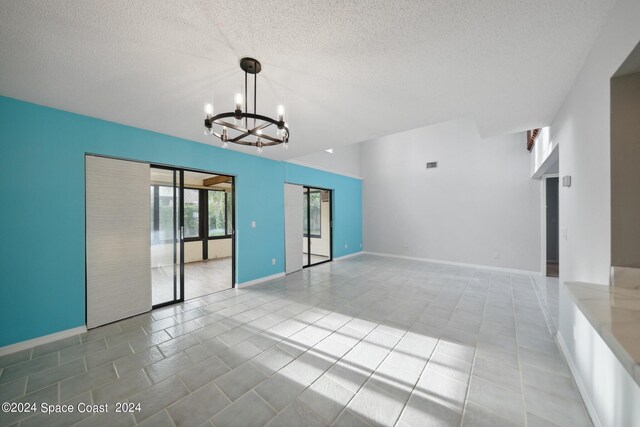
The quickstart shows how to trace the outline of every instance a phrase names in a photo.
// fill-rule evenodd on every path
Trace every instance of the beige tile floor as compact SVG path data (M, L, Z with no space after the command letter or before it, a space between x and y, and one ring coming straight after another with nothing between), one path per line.
M245 288L228 290L101 327L77 336L0 357L0 401L111 404L125 401L140 403L140 411L132 414L0 414L0 425L157 426L205 425L210 426L374 426L591 426L567 366L554 343L531 276L364 255L303 270L280 279Z
M185 300L189 300L200 297L231 288L232 282L232 257L213 259L185 264L184 270L185 286ZM163 303L173 299L173 267L159 267L157 268L152 268L152 301L153 305Z

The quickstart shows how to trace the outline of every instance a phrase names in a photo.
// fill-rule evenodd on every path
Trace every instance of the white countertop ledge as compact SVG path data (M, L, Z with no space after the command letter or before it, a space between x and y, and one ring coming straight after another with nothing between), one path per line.
M609 347L634 380L640 387L640 289L633 289L577 282L567 282L566 286L570 296L578 308Z

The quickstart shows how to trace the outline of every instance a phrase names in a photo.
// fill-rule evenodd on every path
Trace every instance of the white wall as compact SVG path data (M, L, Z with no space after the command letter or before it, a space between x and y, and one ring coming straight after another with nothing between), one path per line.
M232 256L232 238L226 239L216 239L208 241L208 259L223 258Z
M541 262L541 182L530 178L530 160L524 132L481 140L474 120L458 120L399 133L361 144L361 172L363 179L364 251L540 272ZM438 160L439 168L427 170L424 163Z
M360 177L360 144L351 144L334 148L332 154L322 151L292 159L289 161L296 163L353 177Z
M185 254L184 258L186 263L194 262L202 260L202 244L201 240L196 242L185 242L184 247Z
M551 126L551 138L558 141L560 149L560 176L572 175L572 187L560 187L560 282L579 281L608 285L611 249L610 178L610 79L640 39L640 0L618 0L601 31L583 67ZM568 350L568 355L577 367L579 378L588 394L586 400L592 400L603 426L631 425L629 418L638 404L637 394L625 392L624 385L629 377L620 364L610 358L597 356L606 351L600 346L590 346L589 342L599 342L595 330L580 325L580 315L561 284L560 295L560 335ZM603 372L614 378L622 378L612 387L610 395L601 392L598 382ZM590 357L582 352L590 352L596 356ZM579 334L574 333L578 330L584 331ZM640 424L636 418L635 425Z

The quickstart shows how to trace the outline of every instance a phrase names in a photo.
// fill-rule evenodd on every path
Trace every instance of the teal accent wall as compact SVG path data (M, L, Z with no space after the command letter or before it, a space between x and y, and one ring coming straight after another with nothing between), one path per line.
M284 162L285 172L285 182L292 184L310 185L333 190L333 235L332 245L334 258L345 256L362 250L361 246L362 240L362 184L361 180L347 177L290 163Z
M362 184L360 180L293 164L244 154L170 136L7 98L0 96L0 223L0 346L6 345L85 325L85 184L84 158L87 153L236 175L237 282L241 283L284 272L284 182L334 189L334 258L358 252L362 241ZM256 221L256 229L251 229L251 221Z

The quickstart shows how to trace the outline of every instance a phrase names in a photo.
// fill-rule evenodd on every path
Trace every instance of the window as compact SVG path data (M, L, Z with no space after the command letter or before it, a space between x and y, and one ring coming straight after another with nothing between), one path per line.
M150 186L151 202L151 242L156 243L171 242L174 238L174 234L173 230L174 226L173 218L174 212L174 205L173 200L174 196L172 187L156 185Z
M184 238L194 240L221 237L231 237L233 231L232 198L232 193L228 193L223 190L213 190L184 188ZM174 200L173 187L153 184L150 188L151 204L151 239L153 243L165 243L174 240L173 226ZM200 217L206 218L201 225Z
M208 233L209 237L222 236L226 234L226 220L225 197L225 191L208 191Z
M224 191L216 190L208 190L208 233L209 237L231 236L232 232L232 194Z
M527 131L527 149L530 153L533 150L536 140L539 134L541 129L537 128Z
M321 191L312 191L309 193L305 193L303 206L304 216L303 215L304 236L306 237L321 238ZM308 204L307 197L311 197ZM308 223L309 219L310 221L310 229ZM310 215L307 213L310 208Z
M199 190L195 189L184 189L184 238L196 238L200 237L199 214Z

